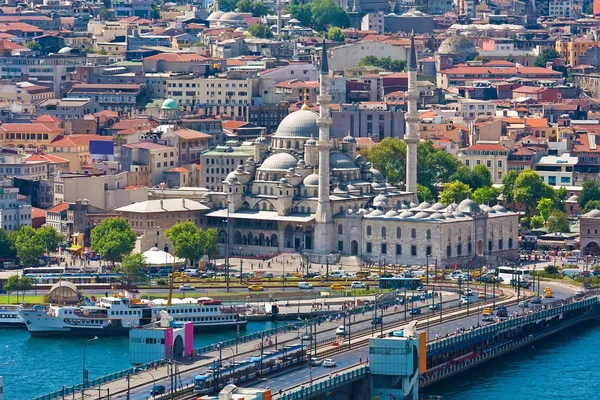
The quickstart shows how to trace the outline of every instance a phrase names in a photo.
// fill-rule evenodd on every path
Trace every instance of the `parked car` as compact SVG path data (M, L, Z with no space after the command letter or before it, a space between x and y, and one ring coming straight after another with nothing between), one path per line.
M382 324L382 318L380 317L373 317L371 321L372 326L373 325L377 325Z
M301 337L301 341L309 341L313 339L313 337L311 333L304 333Z
M442 306L441 308L441 303L435 303L437 304L433 304L429 306L429 310L432 311L441 310Z
M421 308L413 308L412 310L411 308L410 315L420 315L421 313Z
M336 330L336 335L345 335L346 333L345 326L341 325L343 326L339 326Z
M310 359L309 364L312 366L319 366L323 364L323 360L319 358L315 357L311 358Z
M542 304L542 299L540 297L536 296L531 299L531 304Z
M192 291L196 290L195 287L194 287L189 284L182 284L179 288L179 290L184 291Z
M298 285L298 289L305 289L310 290L308 289L313 289L313 285L307 282L299 282Z
M249 287L248 285L248 290L251 291L261 291L265 289L262 286L258 285L250 285Z
M340 284L334 284L330 286L330 289L336 291L340 291L345 290L345 286L344 286Z
M151 388L150 396L156 397L154 396L165 394L166 392L166 387L163 385L154 385L152 389Z
M363 282L359 281L355 281L351 283L351 288L354 289L362 289L366 288L366 286Z
M334 367L338 364L332 359L325 359L323 362L323 367Z

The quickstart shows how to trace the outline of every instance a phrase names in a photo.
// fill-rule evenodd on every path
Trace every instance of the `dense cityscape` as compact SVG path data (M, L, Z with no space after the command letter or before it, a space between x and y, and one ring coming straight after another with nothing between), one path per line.
M559 366L572 364L572 351L593 360L597 350L584 344L599 340L600 294L600 112L600 0L229 0L165 2L161 0L39 0L28 2L6 1L0 5L0 344L0 400L50 399L328 399L530 399L560 392L564 398L595 398L595 384L578 380L595 365L583 362L569 372ZM539 383L528 379L535 367Z

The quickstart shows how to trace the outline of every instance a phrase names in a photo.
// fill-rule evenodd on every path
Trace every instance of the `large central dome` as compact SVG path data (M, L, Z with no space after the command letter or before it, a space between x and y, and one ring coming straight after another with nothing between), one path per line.
M319 130L317 123L318 114L312 111L306 110L299 110L288 115L282 120L276 132L275 137L300 137L304 138L317 137L319 136Z

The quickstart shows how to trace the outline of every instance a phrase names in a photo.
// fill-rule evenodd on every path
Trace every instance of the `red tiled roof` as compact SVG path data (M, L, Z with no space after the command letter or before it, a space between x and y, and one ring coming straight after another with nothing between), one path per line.
M244 121L223 121L222 123L222 127L228 129L233 129L238 128L248 123Z
M67 163L70 161L69 160L59 157L53 155L45 154L32 154L25 160L31 162L43 161L47 161L51 163Z
M48 115L42 115L38 117L33 121L42 122L58 122L62 120L59 118Z
M174 131L175 135L176 135L183 139L208 139L212 137L211 135L198 131L190 129L184 128L180 128Z
M550 77L562 78L562 73L548 69L539 67L516 67L500 68L481 66L461 66L440 71L440 73L454 75L452 74L475 75L490 75L500 77L506 77L519 76L532 75Z
M499 143L477 143L474 145L470 146L465 150L474 151L508 151L508 149L501 144Z
M65 202L62 202L58 204L51 207L46 210L46 212L60 213L65 211L69 209L70 204Z
M46 211L42 209L34 207L31 208L31 213L32 219L39 218L46 218Z
M119 114L117 112L109 110L103 110L92 114L95 116L115 117L118 117Z
M90 134L75 134L77 135L62 136L58 136L55 140L51 142L51 145L55 147L70 147L89 146L89 142L92 140L103 141L113 141L113 137Z
M169 170L166 172L177 173L186 173L190 172L189 170L183 167L177 167Z
M297 88L303 88L310 87L315 88L319 87L319 82L317 81L305 81L297 79L291 79L293 80L284 81L276 84L276 87Z
M547 128L548 126L548 122L546 118L524 118L524 122L526 127L541 128Z
M0 125L0 131L8 133L58 133L63 131L62 129L54 128L49 127L43 124L37 123L32 123L28 124L24 123L7 123Z
M547 89L547 88L542 87L530 86L520 86L519 88L513 89L513 92L520 93L536 94L543 91Z
M26 23L18 22L7 22L5 23L0 23L0 32L19 31L27 33L40 32L44 32L43 30L35 26Z
M0 43L0 50L19 50L26 49L26 47L20 45L9 40L1 40Z
M194 53L161 53L145 58L144 60L158 61L181 62L204 61L210 58Z
M587 132L578 134L573 148L573 153L583 152L587 152L600 153L600 142L598 134L590 134ZM593 141L595 149L590 149L590 138L593 138Z

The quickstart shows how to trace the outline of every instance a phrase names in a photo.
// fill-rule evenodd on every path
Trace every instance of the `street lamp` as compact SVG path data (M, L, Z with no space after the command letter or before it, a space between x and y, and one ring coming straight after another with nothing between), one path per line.
M97 338L99 337L95 336L94 337L86 341L83 346L82 370L83 380L81 394L82 392L82 397L80 398L84 399L85 397L85 388L88 382L88 372L85 368L85 354L87 344L92 341L99 339Z

